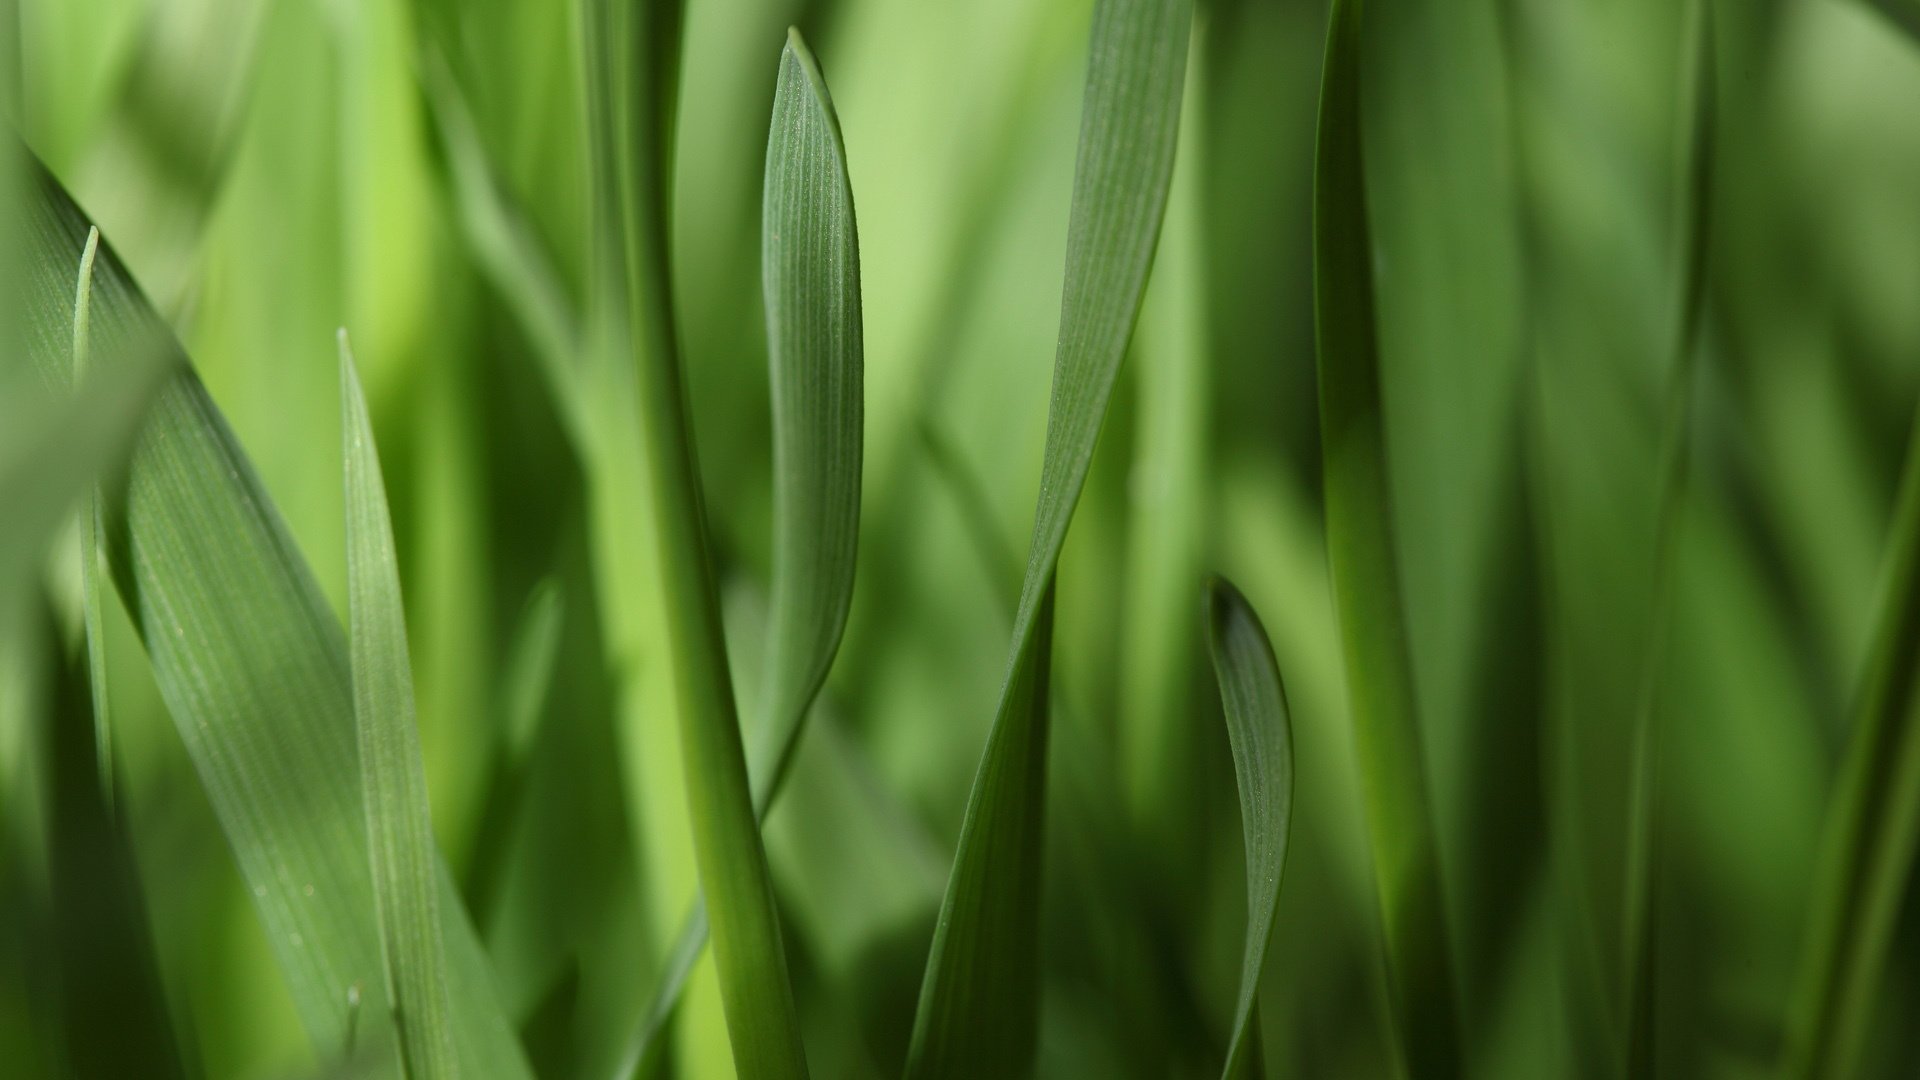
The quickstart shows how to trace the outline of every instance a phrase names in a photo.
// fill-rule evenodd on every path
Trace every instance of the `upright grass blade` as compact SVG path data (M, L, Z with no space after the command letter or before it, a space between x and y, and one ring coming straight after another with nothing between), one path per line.
M851 603L860 512L863 422L863 346L857 229L843 141L825 79L796 29L782 52L767 153L763 222L763 268L767 314L774 436L775 536L764 711L749 764L754 814L764 817L788 770L805 719L837 652ZM710 930L704 906L689 916L617 1075L630 1075L654 1053Z
M1253 1025L1255 1000L1273 928L1290 833L1294 770L1291 724L1284 688L1270 642L1256 614L1234 585L1217 577L1208 588L1209 645L1219 683L1235 766L1247 859L1248 920L1241 981L1223 1079L1255 1075L1250 1066L1255 1039Z
M592 299L600 365L624 364L623 349L635 352L642 463L653 506L651 515L667 663L676 700L683 766L699 880L706 899L724 1011L737 1069L748 1077L805 1077L807 1071L768 869L754 810L707 543L707 526L685 397L671 295L667 246L672 107L678 67L679 6L675 3L631 5L585 0L596 235Z
M1913 870L1916 844L1920 842L1920 422L1917 418L1909 441L1863 681L1858 689L1853 727L1829 816L1813 893L1802 963L1788 1021L1784 1061L1785 1080L1845 1080L1855 1074L1877 1000L1877 991Z
M96 262L90 307L91 350L100 368L91 383L137 384L142 356L167 376L133 445L125 482L106 499L103 530L110 571L148 652L159 689L231 845L304 1028L323 1059L341 1054L355 1014L360 1045L373 1045L391 1032L385 1007L354 1010L348 1005L350 988L385 998L353 728L353 697L346 640L237 442L167 329L105 245ZM90 223L41 169L27 179L26 241L20 254L30 363L48 384L63 384L69 362L73 273ZM523 1080L530 1074L496 1000L485 958L443 871L438 872L454 1039L463 1077ZM67 490L75 491L95 474L89 468Z
M1688 490L1693 385L1705 297L1713 172L1714 102L1714 58L1710 0L1698 0L1693 10L1692 122L1688 148L1677 320L1661 436L1653 562L1652 606L1632 748L1623 947L1623 1075L1629 1078L1650 1076L1655 1066L1655 962L1658 955L1656 916L1661 833L1657 789L1664 740L1658 717L1666 647L1671 631L1675 559Z
M1070 221L1061 320L1038 504L1002 696L968 803L956 857L931 946L905 1070L910 1080L1016 1074L1031 1067L1037 1016L1038 855L1044 816L1047 670L1053 583L1061 550L1134 325L1156 246L1171 179L1192 14L1191 0L1100 0L1095 9Z
M94 746L101 795L110 814L113 808L114 785L109 717L103 614L99 578L100 573L101 489L97 479L90 489L81 513L79 558L82 578L84 636L86 642L94 731ZM99 229L90 227L80 260L73 315L73 375L76 385L84 382L90 372L89 337L92 276L99 243Z
M349 650L361 778L375 902L389 1005L395 1014L404 1076L436 1080L458 1075L447 998L448 975L439 917L434 845L417 727L403 605L385 490L370 420L344 329L339 336L349 607Z
M1316 324L1328 550L1390 970L1390 994L1410 1075L1418 1080L1455 1077L1462 1069L1449 930L1421 739L1391 517L1361 136L1360 5L1354 0L1336 0L1330 21L1321 95L1314 183L1314 259Z

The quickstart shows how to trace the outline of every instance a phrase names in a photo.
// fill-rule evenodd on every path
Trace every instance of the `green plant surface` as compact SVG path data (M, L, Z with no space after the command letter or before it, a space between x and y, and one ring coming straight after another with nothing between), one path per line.
M1314 278L1328 552L1385 934L1393 1007L1410 1073L1422 1080L1460 1075L1463 1065L1450 936L1406 630L1388 477L1361 131L1360 5L1341 0L1329 23L1315 166L1314 205Z
M1258 1037L1253 1025L1255 1002L1271 939L1286 859L1293 807L1294 763L1291 723L1284 688L1271 645L1256 614L1236 587L1217 577L1208 586L1209 645L1220 685L1238 782L1247 865L1247 929L1241 980L1223 1078L1259 1074Z
M388 1000L396 1021L403 1075L441 1079L457 1075L457 1058L449 1019L447 967L438 906L437 860L415 719L413 681L406 640L406 624L385 489L366 405L345 330L340 331L341 402L349 595L349 645L357 739L374 897Z

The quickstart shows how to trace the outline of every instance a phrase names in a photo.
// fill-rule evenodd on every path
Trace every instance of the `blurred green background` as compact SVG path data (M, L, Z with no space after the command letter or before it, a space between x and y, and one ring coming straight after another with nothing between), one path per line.
M1621 906L1630 732L1651 639L1664 675L1656 1013L1662 1076L1770 1076L1803 938L1810 876L1865 650L1895 489L1920 386L1920 51L1895 0L1717 2L1711 250L1668 633L1652 636L1659 433L1673 351L1691 85L1687 6L1666 0L1369 0L1365 22L1365 137L1396 520L1473 1077L1583 1076L1595 1062L1578 1029L1619 1002L1585 979L1617 953ZM345 610L335 327L350 328L377 421L402 563L434 820L541 1076L595 1075L632 1024L694 888L676 732L644 650L632 649L592 505L594 480L542 381L538 334L463 205L482 160L546 257L565 307L578 311L586 262L586 164L574 5L550 0L6 0L17 131L89 213L179 335L335 606ZM748 706L769 562L770 453L759 259L760 190L775 67L788 24L803 28L834 90L860 221L867 359L866 467L858 592L846 642L766 834L815 1075L897 1075L949 859L997 694L1044 434L1090 0L689 0L675 160L673 282L729 633ZM1173 196L1141 324L1060 569L1040 1076L1205 1076L1217 1069L1235 988L1245 901L1232 767L1202 646L1201 580L1230 575L1267 621L1293 704L1299 774L1292 848L1259 1009L1271 1077L1392 1077L1378 926L1321 539L1309 224L1313 128L1326 10L1316 0L1213 0L1200 4ZM195 1076L293 1078L317 1068L228 849L123 613L111 607L112 692L126 814L165 1000ZM79 647L78 563L64 540L45 571L56 628L20 618L1 643L0 1074L63 1076L59 1008L44 987L47 697ZM557 667L525 760L509 751L505 656L532 594L551 579L565 610ZM1910 1077L1920 1059L1920 904L1910 896L1880 997L1866 1074ZM676 1030L676 1076L732 1075L709 963Z

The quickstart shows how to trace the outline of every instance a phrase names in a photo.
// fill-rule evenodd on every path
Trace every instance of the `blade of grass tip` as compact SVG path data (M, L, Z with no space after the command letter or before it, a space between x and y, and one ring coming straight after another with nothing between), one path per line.
M309 1039L323 1059L339 1055L353 1025L363 1046L386 1042L391 1029L387 1009L349 1005L353 986L374 995L381 963L355 745L353 692L346 639L242 449L159 316L103 239L95 265L90 310L94 385L128 391L150 370L164 376L128 460L124 482L107 493L103 531L109 571L148 654L158 688L230 845ZM28 159L25 246L20 255L28 362L49 385L68 382L73 270L90 223L44 168ZM526 1080L526 1062L496 999L487 961L442 866L437 869L457 1052L468 1079ZM52 441L53 452L33 460L48 474L73 470L67 443ZM100 418L81 411L71 431L83 433ZM89 467L67 489L77 493L97 472Z
M860 510L863 422L863 344L857 227L842 135L826 82L798 30L791 30L780 60L766 161L762 251L774 436L774 563L763 715L749 762L754 814L763 819L786 776L805 720L837 653L852 598ZM684 924L649 1007L620 1067L626 1076L648 1060L698 958L710 926L704 910L695 910Z
M1891 950L1920 835L1920 418L1917 414L1903 471L1865 670L1857 694L1852 732L1832 801L1814 884L1801 965L1789 1014L1783 1063L1785 1080L1848 1080L1857 1070L1885 964Z
M114 813L114 787L106 669L103 608L99 580L101 501L100 483L97 479L90 489L81 513L80 560L83 600L83 620L90 680L96 762L101 795L109 814ZM73 335L73 375L76 385L83 384L91 370L89 348L90 310L93 269L99 243L99 229L90 227L80 260L74 308Z
M1015 1074L1031 1068L1037 1023L1038 858L1044 821L1047 673L1055 570L1137 316L1159 235L1173 167L1192 14L1192 0L1100 0L1094 11L1070 220L1061 318L1039 496L1002 695L968 801L956 855L931 946L905 1068L909 1080Z
M682 761L699 883L706 900L723 1009L737 1070L750 1077L806 1077L807 1070L774 896L750 786L720 618L674 322L667 248L672 109L678 66L679 4L615 5L609 0L585 0L594 199L598 226L596 239L594 300L602 349L630 342L635 352L642 457L651 497L653 536L658 548L658 598L679 724ZM628 362L608 352L603 362Z
M1209 645L1219 683L1238 784L1247 862L1248 918L1241 982L1223 1078L1259 1076L1252 1066L1258 1055L1254 1004L1274 924L1290 834L1294 769L1291 724L1284 688L1269 639L1252 607L1231 583L1216 577L1208 588Z
M1663 742L1658 716L1665 647L1671 631L1675 561L1688 487L1692 392L1705 292L1710 223L1714 121L1714 58L1710 1L1696 0L1691 17L1694 38L1691 111L1680 261L1680 291L1656 486L1656 512L1651 611L1632 746L1624 915L1623 1076L1649 1076L1654 1068L1657 940L1656 909L1661 844L1657 789Z
M349 650L360 769L375 902L389 1004L394 1011L404 1076L418 1080L440 1080L458 1075L448 1012L448 974L440 925L434 847L418 733L402 598L385 490L368 413L344 328L339 338L349 609Z
M1399 568L1392 532L1361 141L1360 3L1337 0L1330 18L1321 96L1314 182L1315 303L1328 556L1339 623L1388 957L1390 993L1409 1073L1417 1080L1455 1077L1462 1069L1450 941L1404 618Z

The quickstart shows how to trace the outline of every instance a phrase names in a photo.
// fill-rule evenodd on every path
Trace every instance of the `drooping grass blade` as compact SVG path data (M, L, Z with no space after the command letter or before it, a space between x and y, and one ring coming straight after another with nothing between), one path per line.
M133 445L125 480L106 501L103 532L110 573L147 650L159 689L228 839L308 1037L323 1059L342 1053L349 1027L349 990L358 984L369 999L384 999L353 725L352 689L346 639L242 450L166 327L104 244L96 262L90 306L90 352L97 360L94 383L132 384L143 355L167 376ZM26 240L20 261L30 363L47 383L67 381L74 274L90 223L43 169L27 177ZM463 1077L524 1080L529 1072L496 1000L487 964L443 869L437 869L456 1047ZM359 1010L359 1042L376 1042L391 1025L382 1006ZM89 468L68 489L76 492L95 472Z
M1241 980L1223 1078L1252 1076L1254 1004L1274 923L1290 833L1294 768L1290 714L1275 655L1260 621L1243 596L1229 582L1216 578L1208 589L1209 644L1219 684L1235 765L1247 859L1248 921Z
M1784 1063L1785 1080L1846 1080L1856 1073L1914 863L1916 845L1920 843L1920 420L1911 434L1891 530L1865 672L1858 688L1852 730L1831 805L1813 892L1801 967L1788 1019Z
M1337 0L1331 16L1321 95L1314 184L1314 281L1328 556L1332 576L1390 970L1391 997L1410 1073L1417 1080L1455 1077L1462 1069L1449 931L1419 725L1391 515L1361 135L1360 8L1350 0Z
M640 422L640 458L652 503L651 534L657 550L656 579L667 666L673 686L695 860L711 927L722 1001L736 1068L753 1077L805 1077L807 1070L768 868L754 809L721 623L674 318L667 247L672 119L678 69L680 14L678 3L625 5L606 0L584 0L595 235L591 325L602 370L632 367Z
M363 801L388 1000L399 1030L403 1071L409 1079L440 1080L458 1075L447 998L448 975L440 924L434 845L415 711L413 686L397 563L384 483L364 397L344 329L339 336L349 606L349 649Z
M1172 172L1192 14L1191 0L1103 0L1095 7L1070 221L1061 320L1038 503L1002 696L968 803L960 841L929 955L908 1055L909 1080L1015 1073L1030 1068L1037 1016L1038 853L1044 817L1047 671L1052 590L1059 557L1136 318L1158 238Z
M763 220L763 268L770 350L775 459L775 536L764 714L749 763L754 813L763 818L787 771L804 721L838 649L852 595L860 505L863 411L863 353L857 228L842 136L825 80L797 30L792 32L781 57L767 156ZM652 1054L704 945L710 926L704 908L691 913L667 959L663 977L618 1072L628 1076Z
M1675 587L1673 570L1688 490L1693 388L1705 296L1713 174L1714 102L1714 58L1710 1L1700 0L1693 12L1692 124L1686 178L1678 314L1661 435L1651 613L1632 748L1625 903L1622 1067L1627 1078L1651 1075L1655 1065L1654 1023L1656 1002L1657 908L1661 830L1657 792L1663 741L1659 716L1665 645L1669 638Z

